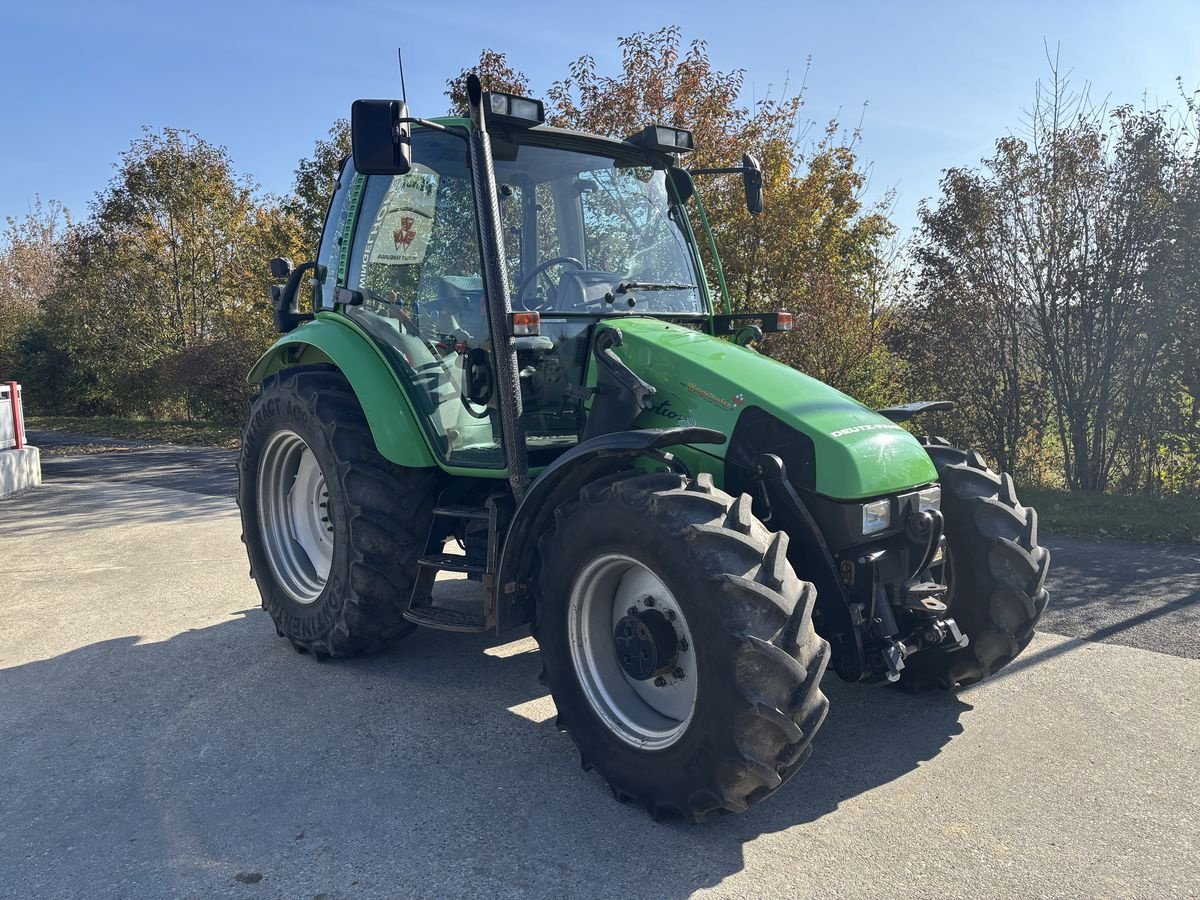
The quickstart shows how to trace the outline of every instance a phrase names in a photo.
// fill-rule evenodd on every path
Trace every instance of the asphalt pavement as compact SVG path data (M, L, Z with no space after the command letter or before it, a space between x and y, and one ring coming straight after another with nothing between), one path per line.
M232 452L138 445L44 458L45 486L0 502L0 678L0 894L23 897L443 897L1088 896L1187 897L1200 895L1200 548L1043 536L1054 553L1051 608L1028 651L996 678L955 695L852 686L826 678L832 709L806 768L774 797L747 813L700 826L652 822L642 810L617 804L596 774L582 772L570 739L554 730L554 705L539 684L536 644L526 636L466 636L421 630L385 654L320 664L277 638L249 579L233 496ZM447 578L437 588L446 599L466 597L475 585Z

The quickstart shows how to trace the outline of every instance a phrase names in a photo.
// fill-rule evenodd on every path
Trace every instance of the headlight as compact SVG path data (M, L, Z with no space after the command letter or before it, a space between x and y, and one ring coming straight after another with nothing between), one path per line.
M874 534L887 529L891 523L891 501L887 498L863 504L862 534L867 535Z
M489 111L489 117L507 124L523 127L537 126L545 121L543 101L495 91L483 93L483 103Z
M694 150L694 143L692 134L689 130L659 125L648 125L640 131L628 137L628 141L642 147L668 153L686 153Z
M655 135L658 144L683 151L689 151L693 149L693 141L691 132L686 130L660 126L655 126Z
M919 492L919 510L922 512L934 510L940 510L940 504L941 494L940 487L935 486L923 490Z

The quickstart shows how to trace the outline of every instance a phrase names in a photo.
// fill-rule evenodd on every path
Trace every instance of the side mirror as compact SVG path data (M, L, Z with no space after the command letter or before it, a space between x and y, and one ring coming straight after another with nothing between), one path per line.
M285 258L276 257L271 259L269 262L271 276L275 279L281 281L287 280L291 274L293 267L292 260Z
M761 214L763 207L763 181L761 169L759 163L750 153L743 155L742 164L746 203L748 211L753 215Z
M411 135L406 102L394 100L360 100L353 102L351 113L352 152L355 172L368 175L401 175L411 170Z
M289 272L285 286L271 285L270 290L275 326L280 333L287 333L302 323L311 320L315 317L315 312L305 313L298 313L297 299L301 279L306 272L319 273L321 268L316 261L305 262L293 269L289 260L278 258L271 260L272 275L280 277L277 273L282 272L285 264Z

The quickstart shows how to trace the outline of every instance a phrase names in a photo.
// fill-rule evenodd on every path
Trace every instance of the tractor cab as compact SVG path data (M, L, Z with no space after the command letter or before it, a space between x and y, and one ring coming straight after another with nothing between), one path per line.
M584 434L587 368L593 326L604 317L653 316L697 326L708 324L712 307L688 217L675 185L680 173L671 154L623 141L588 136L542 126L501 128L492 140L501 245L501 264L510 311L520 319L514 335L524 432L531 466L545 465ZM504 301L486 289L464 119L443 119L411 129L408 169L403 173L361 175L350 158L345 163L320 251L325 272L346 271L344 288L336 287L327 273L316 308L341 310L370 336L392 361L437 453L447 465L500 470L506 468L488 304Z

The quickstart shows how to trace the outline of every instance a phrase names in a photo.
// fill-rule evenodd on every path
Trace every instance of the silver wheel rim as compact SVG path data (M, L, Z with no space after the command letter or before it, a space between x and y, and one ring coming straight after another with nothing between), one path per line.
M684 734L693 719L698 691L695 646L682 608L664 584L648 567L628 556L611 552L591 560L574 580L568 604L568 636L574 669L590 707L614 735L638 749L657 750L671 746ZM643 611L653 607L669 618L680 645L675 671L658 679L636 680L624 671L618 658L614 630L631 609Z
M333 557L333 528L328 508L328 493L324 475L312 451L297 433L284 429L271 435L260 459L257 486L257 500L260 531L268 563L278 583L292 599L301 604L310 604L320 596L328 579Z

